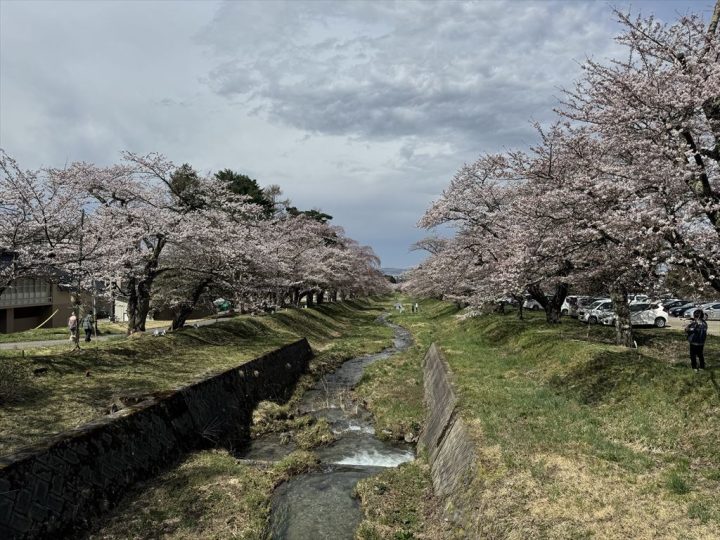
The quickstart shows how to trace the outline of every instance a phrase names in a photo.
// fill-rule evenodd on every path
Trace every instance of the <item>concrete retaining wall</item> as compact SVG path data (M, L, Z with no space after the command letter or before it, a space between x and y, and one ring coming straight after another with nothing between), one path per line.
M43 444L27 448L13 455L0 459L0 539L56 538L86 525L90 519L115 504L133 483L151 477L174 463L186 452L221 443L232 446L248 440L252 411L260 400L287 400L300 374L305 371L312 354L309 344L303 339L240 366L166 393L99 419L74 430L59 435Z
M438 347L433 342L426 355L424 361L424 392L427 411L426 422L424 429L420 436L420 442L427 450L434 490L437 496L444 500L447 517L463 526L467 525L471 510L471 502L464 495L465 490L469 485L474 475L476 459L473 442L463 421L457 411L457 397L452 386L452 374Z

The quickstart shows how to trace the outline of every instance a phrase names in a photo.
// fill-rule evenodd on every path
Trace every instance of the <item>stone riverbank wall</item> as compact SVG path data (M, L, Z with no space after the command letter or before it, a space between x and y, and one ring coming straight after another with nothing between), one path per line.
M426 354L424 361L424 392L427 411L425 427L420 436L420 444L426 449L431 469L432 480L435 493L444 503L445 515L462 530L473 529L473 523L478 517L472 507L473 501L465 495L475 472L476 456L474 450L474 446L467 429L457 410L457 397L452 386L452 373L436 344L433 343Z
M185 453L221 443L231 448L248 440L253 408L262 400L282 401L288 398L301 373L305 371L312 354L309 344L303 339L225 372L199 380L188 386L167 392L94 421L76 429L59 435L41 445L34 446L0 459L0 539L57 538L87 526L92 518L115 504L133 483L152 477L176 462Z

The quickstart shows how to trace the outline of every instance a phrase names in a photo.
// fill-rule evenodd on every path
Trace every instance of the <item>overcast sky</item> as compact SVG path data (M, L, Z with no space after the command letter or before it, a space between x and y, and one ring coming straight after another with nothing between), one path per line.
M406 267L417 263L423 255L409 252L409 245L425 234L414 226L430 201L439 195L461 163L473 160L482 152L529 145L534 139L530 121L550 122L560 87L572 85L584 57L605 58L618 51L611 37L618 31L610 5L670 20L692 11L709 17L714 0L607 2L558 1L400 2L91 1L0 1L0 145L24 167L58 166L78 160L107 164L117 161L121 151L160 152L179 164L187 162L202 172L230 168L254 177L263 185L278 183L298 207L323 209L360 242L373 246L385 266Z

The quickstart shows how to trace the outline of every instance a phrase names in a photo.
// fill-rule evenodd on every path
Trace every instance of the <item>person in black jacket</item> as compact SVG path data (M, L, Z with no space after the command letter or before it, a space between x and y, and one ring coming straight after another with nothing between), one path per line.
M696 360L699 360L699 369L705 370L705 365L703 349L706 339L708 326L704 319L704 312L701 310L696 310L693 314L693 320L685 329L688 339L690 347L690 353L691 365L695 372L698 372L698 365Z
M85 333L85 341L90 343L94 324L93 314L89 313L82 319L82 326Z

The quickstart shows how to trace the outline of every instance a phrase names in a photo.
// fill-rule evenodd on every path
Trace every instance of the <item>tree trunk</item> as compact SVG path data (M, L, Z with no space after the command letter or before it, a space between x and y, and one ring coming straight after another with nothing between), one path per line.
M192 312L194 308L194 305L182 304L179 308L174 314L170 329L172 331L182 328L185 324L188 317Z
M323 304L324 300L324 290L321 289L321 290L317 292L316 299L316 303L319 305Z
M338 301L338 294L336 290L332 290L330 294L330 301L334 303Z
M614 285L610 291L610 295L616 315L615 326L616 344L628 347L634 347L634 342L631 322L629 305L627 299L627 289L621 285Z
M556 324L560 322L562 306L567 296L569 289L569 284L562 282L556 286L554 295L550 298L550 317L547 318L548 322L552 324Z
M309 307L313 305L313 292L311 291L304 291L300 293L299 292L298 301L298 305L300 305L302 301L304 297L306 301L306 306L308 306Z
M524 300L523 296L519 295L514 295L514 294L510 296L514 299L514 300L518 302L518 309L517 316L519 320L524 320L524 311L523 303L524 305Z
M135 284L135 279L132 278L127 281L126 289L128 293L127 306L127 315L128 319L127 324L127 334L129 335L135 332L138 307L137 294Z
M554 293L551 297L547 298L538 284L531 284L527 289L532 298L538 302L544 309L546 316L546 321L550 324L559 324L561 316L561 310L569 289L569 285L565 282L561 282L556 285Z
M187 319L196 306L203 292L211 281L212 280L208 278L196 284L195 288L193 289L189 303L182 304L179 309L174 315L171 325L171 331L176 330L183 327Z
M137 289L137 309L136 326L135 331L146 331L146 322L150 309L150 293L154 276L153 277L149 277L139 282Z

